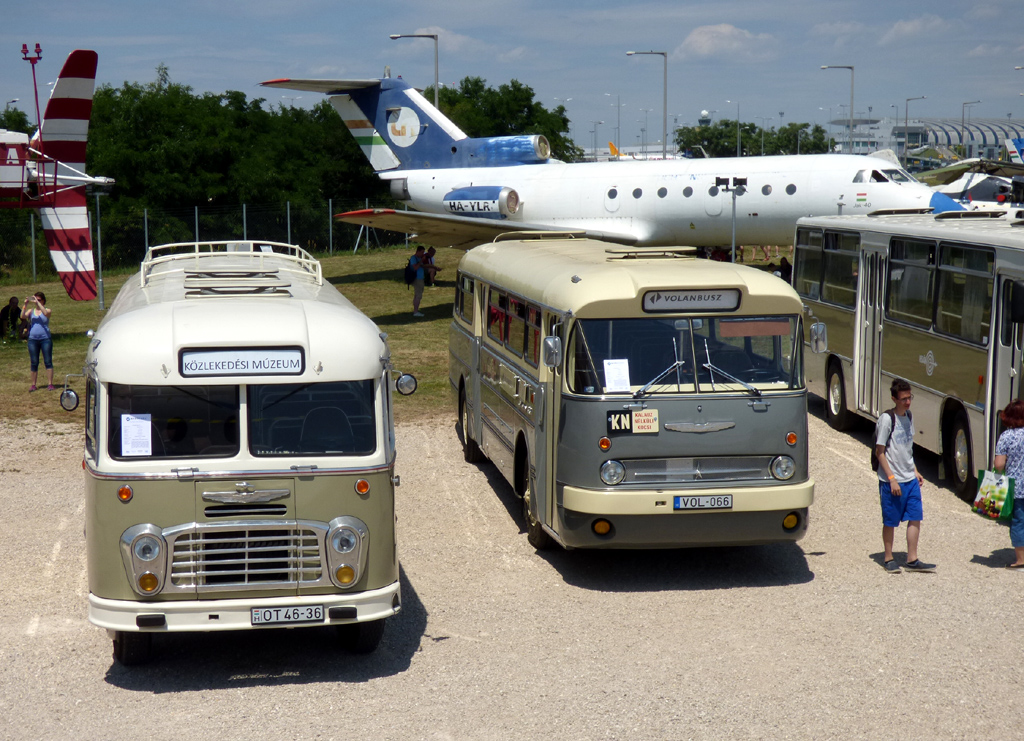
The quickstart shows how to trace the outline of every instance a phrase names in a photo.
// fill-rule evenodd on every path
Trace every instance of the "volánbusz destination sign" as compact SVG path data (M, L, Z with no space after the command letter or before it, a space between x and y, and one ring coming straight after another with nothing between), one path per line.
M642 304L643 310L650 313L663 312L711 311L733 311L739 307L740 297L740 291L736 289L710 289L704 290L693 289L689 290L672 290L650 291L643 295Z
M304 360L302 348L232 348L234 349L198 350L182 350L180 358L180 372L183 377L260 375L301 375L304 370Z

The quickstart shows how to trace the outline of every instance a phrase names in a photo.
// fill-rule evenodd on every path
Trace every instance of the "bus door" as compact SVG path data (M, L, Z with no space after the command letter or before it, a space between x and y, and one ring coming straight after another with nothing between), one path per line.
M857 380L857 409L876 417L881 411L879 400L881 377L881 362L886 260L883 252L864 248L861 254L860 273L858 282L859 294L858 316L860 321L857 340L860 355L854 359Z
M990 460L998 434L1002 429L998 414L1012 399L1024 397L1021 392L1022 324L1012 322L1011 309L1011 298L1014 284L1022 278L1001 273L996 278L998 302L997 301L993 335L992 363L990 372L991 384L991 397L987 406L987 418L989 429L989 438L992 449L988 451L986 460Z

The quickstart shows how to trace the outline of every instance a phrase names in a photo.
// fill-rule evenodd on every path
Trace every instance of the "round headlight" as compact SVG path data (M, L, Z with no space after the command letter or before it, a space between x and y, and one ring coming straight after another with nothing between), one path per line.
M614 460L609 460L602 464L600 471L600 476L603 482L608 485L617 485L623 481L625 474L625 468L621 462Z
M771 473L774 477L780 480L787 480L793 477L795 473L795 463L792 458L785 456L778 456L772 462L770 467Z
M352 551L357 545L358 541L356 534L350 530L346 529L341 529L334 533L331 542L332 546L338 553L347 553Z
M161 553L161 544L158 538L151 535L143 535L136 540L133 547L134 555L140 560L144 562L150 562L156 559Z

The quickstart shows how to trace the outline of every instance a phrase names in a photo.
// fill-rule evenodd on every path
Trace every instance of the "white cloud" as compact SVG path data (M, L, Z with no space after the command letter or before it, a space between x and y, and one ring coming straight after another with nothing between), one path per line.
M992 57L1002 57L1007 53L1005 48L1001 46L994 46L986 43L982 43L966 53L968 57L977 57L981 58Z
M926 15L914 19L899 21L879 40L878 45L885 46L894 43L906 43L916 41L922 36L928 38L932 37L936 34L943 33L952 26L944 19L934 15Z
M499 61L505 63L518 61L522 59L526 56L528 49L523 46L519 46L506 52L499 54L497 58Z
M829 22L819 23L812 27L810 34L812 37L827 36L834 36L838 38L843 38L863 32L866 29L863 23L851 21L831 21Z
M775 57L775 38L769 34L755 34L728 24L696 27L672 53L672 59L712 59L736 61L763 61Z

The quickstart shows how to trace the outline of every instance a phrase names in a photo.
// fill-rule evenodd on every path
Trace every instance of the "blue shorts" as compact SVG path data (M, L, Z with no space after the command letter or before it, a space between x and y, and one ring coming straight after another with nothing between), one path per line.
M915 522L923 520L923 509L920 486L916 478L910 481L900 483L901 496L894 496L891 492L890 482L879 482L879 488L883 525L887 527L898 527L901 522Z
M1024 499L1014 499L1014 507L1010 524L1010 534L1012 546L1016 548L1024 547Z

